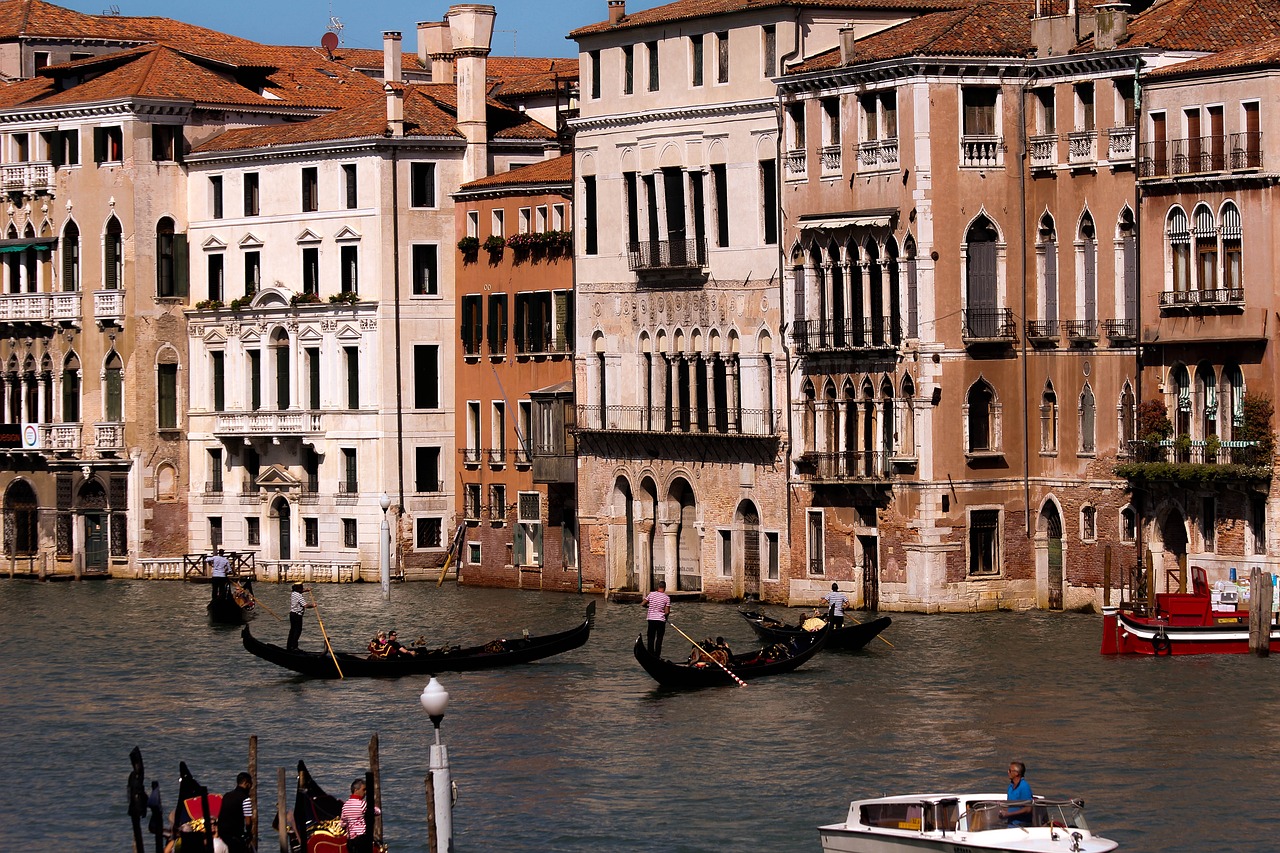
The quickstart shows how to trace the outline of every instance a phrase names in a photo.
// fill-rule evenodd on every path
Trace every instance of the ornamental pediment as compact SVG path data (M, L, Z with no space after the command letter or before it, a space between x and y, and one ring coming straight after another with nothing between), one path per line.
M296 238L296 242L300 244L305 244L318 243L322 242L322 237L310 229L309 228L303 230Z
M238 242L238 246L242 249L248 249L261 248L263 244L262 239L250 232Z
M227 244L215 236L211 236L201 245L205 251L216 251L225 250Z
M361 234L357 232L349 226L344 226L335 236L335 241L340 242L344 242L359 241L361 238Z
M339 330L336 337L341 341L358 342L361 338L361 334L359 330L350 325L344 324Z
M298 340L302 343L318 343L322 342L322 336L320 331L313 325L306 325L298 332Z

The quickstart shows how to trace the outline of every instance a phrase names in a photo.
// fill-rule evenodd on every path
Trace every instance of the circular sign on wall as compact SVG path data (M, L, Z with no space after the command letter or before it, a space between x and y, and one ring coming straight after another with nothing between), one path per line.
M39 448L39 432L37 426L33 424L24 424L22 432L22 444L23 448Z

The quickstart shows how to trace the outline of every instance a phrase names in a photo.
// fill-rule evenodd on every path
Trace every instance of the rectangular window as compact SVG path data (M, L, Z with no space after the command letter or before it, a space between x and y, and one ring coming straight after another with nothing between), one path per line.
M176 429L178 425L177 402L178 389L177 384L178 367L176 363L166 364L162 363L157 366L157 393L158 429Z
M640 242L640 232L638 184L637 175L633 170L623 173L625 200L627 215L627 227L628 247L632 250L637 250Z
M208 475L206 491L214 493L222 493L224 489L223 470L223 452L221 448L215 448L208 451Z
M359 260L358 245L342 245L340 249L341 274L340 287L342 293L358 293L359 271Z
M720 577L732 577L733 569L732 530L722 529L718 531L719 559Z
M788 107L786 112L790 143L788 147L792 150L803 151L806 147L806 121L805 106L803 103L794 105Z
M968 542L969 576L990 576L999 574L1000 561L999 556L999 510L972 510L969 514Z
M344 548L355 548L358 546L357 535L357 523L356 519L342 518L343 542Z
M1251 544L1252 544L1251 553L1257 556L1265 555L1267 551L1266 517L1266 500L1265 496L1255 494L1250 496L1249 501Z
M481 445L480 430L481 430L480 405L478 401L467 401L467 429L465 451L466 449L466 461L478 463Z
M223 527L223 521L221 517L209 517L209 531L210 547L216 549L222 546L224 540Z
M968 87L963 90L963 124L962 131L964 136L996 136L996 117L997 89L990 87Z
M244 293L246 297L251 296L258 292L261 281L261 257L259 251L247 251L244 255L244 281L245 289Z
M466 542L466 548L467 560L470 565L479 565L481 562L482 547L480 542Z
M410 164L410 206L416 208L436 208L435 163L416 162Z
M152 125L152 154L154 162L181 162L183 158L184 139L181 126L157 125Z
M349 346L343 348L345 357L347 374L346 378L347 398L347 408L354 410L359 408L359 380L360 376L359 369L359 347Z
M596 185L595 176L583 176L584 217L585 239L584 253L588 255L598 255L597 212Z
M479 235L479 211L471 210L466 213L466 236L478 239Z
M259 174L251 172L244 175L243 187L244 217L259 216Z
M713 212L717 247L727 247L729 243L729 232L730 216L728 198L727 167L725 163L712 163L711 168L715 208Z
M551 226L552 230L566 230L567 226L566 217L566 205L562 203L557 203L552 206L552 222Z
M466 294L462 298L461 338L464 355L479 355L483 332L482 328L483 298L480 294Z
M344 164L342 168L344 193L345 197L345 207L348 209L354 209L358 207L358 194L357 169L355 164Z
M538 233L548 231L548 208L545 204L535 207L535 221L534 230Z
M414 345L413 351L414 365L414 409L435 409L440 407L439 351L439 345Z
M601 95L601 71L600 52L597 50L588 52L590 71L590 99L599 99Z
M775 581L779 579L780 567L780 548L779 533L774 531L765 532L766 556L766 579Z
M421 493L432 493L440 491L440 447L419 446L415 448L415 491Z
M68 166L79 165L80 161L79 143L80 135L78 128L61 130L57 132L55 143L58 147L55 166Z
M314 167L304 167L301 171L301 211L306 212L314 212L318 210L318 169Z
M248 546L255 547L260 546L261 542L260 527L260 519L256 517L246 517L246 542Z
M319 247L304 247L302 251L302 278L303 294L319 294Z
M248 352L250 380L250 401L252 410L262 410L262 377L261 354L259 350L254 349Z
M500 525L505 524L506 520L507 510L505 498L505 484L491 484L490 489L489 514L492 525Z
M716 82L720 84L728 83L729 79L729 32L720 32L716 34L717 60L717 73Z
M634 94L634 50L632 45L623 45L622 50L623 60L622 93L626 95Z
M224 287L224 270L225 256L221 251L207 255L208 288L207 295L208 300L223 301L225 292Z
M490 355L504 355L508 332L507 305L508 295L504 294L490 294L489 299L488 314L487 337Z
M94 129L94 157L95 163L120 162L123 158L123 136L121 127L100 127Z
M308 378L308 405L311 410L320 410L320 378L321 374L320 351L319 347L309 347L305 349Z
M1077 103L1077 128L1084 131L1093 131L1095 127L1095 112L1094 83L1078 83L1075 88Z
M412 248L412 281L413 295L426 296L438 295L438 246L429 244L414 244Z
M761 194L763 218L763 242L767 245L778 244L777 199L777 165L776 160L761 160L760 165Z
M225 354L220 351L210 352L211 364L212 394L212 407L215 412L225 411Z
M1200 522L1201 534L1203 542L1203 552L1212 553L1215 549L1216 519L1216 502L1214 497L1203 497Z
M777 48L776 27L772 25L764 25L762 29L762 73L765 78L771 78L777 74Z
M311 548L319 548L319 522L318 518L312 517L303 518L304 524L304 546Z
M808 557L808 574L820 576L825 574L823 512L816 510L809 510L807 514L806 535L806 545Z
M839 146L841 142L841 124L839 99L834 97L822 99L822 108L824 128L824 136L823 145L830 147Z
M341 448L343 468L343 478L340 484L340 492L348 494L356 494L359 490L358 482L357 453L356 448Z
M420 549L437 549L442 547L442 520L438 518L417 518L416 523L416 547Z
M648 91L658 91L660 86L660 74L658 42L655 41L646 43L646 50L648 62Z
M518 234L525 234L529 233L531 228L531 208L520 208L518 211Z
M1040 135L1051 135L1056 134L1056 111L1055 90L1050 87L1035 90L1038 131Z
M697 34L690 37L691 86L696 87L702 86L704 81L704 64L705 58L704 54L705 34Z
M1120 106L1118 113L1119 126L1126 127L1133 127L1135 123L1135 85L1132 77L1118 78L1115 82L1116 94L1119 100Z
M474 522L478 522L481 515L481 487L479 483L466 483L464 486L464 516L467 521Z
M505 237L505 211L499 207L491 211L491 235L501 237Z
M212 176L209 178L210 186L211 208L211 214L213 219L220 219L224 217L223 196L223 180L222 176Z

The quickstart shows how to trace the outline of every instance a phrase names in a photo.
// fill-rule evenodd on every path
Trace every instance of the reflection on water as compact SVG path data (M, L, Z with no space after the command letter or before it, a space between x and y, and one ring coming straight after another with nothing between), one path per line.
M587 647L544 662L502 671L442 676L452 698L442 731L460 793L454 821L458 851L818 851L816 825L842 819L851 797L929 789L1003 791L1006 761L1023 758L1037 793L1085 797L1092 826L1130 851L1274 851L1280 826L1269 783L1280 754L1278 661L1247 656L1118 660L1098 655L1100 617L1067 614L897 615L884 637L859 653L822 654L791 676L686 694L659 692L630 655L644 622L640 606L600 603L596 629ZM365 768L369 737L380 735L386 833L394 851L426 850L424 790L432 728L416 699L426 679L313 681L294 677L243 652L236 630L211 627L203 619L207 588L173 582L38 583L0 580L0 762L14 783L0 802L0 847L33 836L39 850L124 851L130 844L124 797L129 748L137 744L172 808L180 759L214 792L227 791L246 760L248 737L258 735L263 812L274 810L274 771L303 759L321 784L337 795ZM419 585L394 588L388 605L375 584L317 588L320 613L336 646L359 649L378 628L396 626L404 638L424 634L434 644L561 630L580 619L588 599L574 596ZM738 651L754 644L749 628L728 605L676 603L672 620L692 636L724 635ZM282 644L287 628L264 612L253 625L255 633ZM287 611L287 588L260 584L259 597L281 616ZM316 619L309 610L303 646L321 645ZM668 632L668 653L680 654L679 636Z

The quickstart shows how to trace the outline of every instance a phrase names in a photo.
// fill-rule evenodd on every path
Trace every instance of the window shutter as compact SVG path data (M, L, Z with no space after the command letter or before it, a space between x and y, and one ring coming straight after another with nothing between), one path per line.
M175 291L174 295L180 297L188 297L189 287L188 252L187 235L183 233L174 233L173 238L173 270Z

